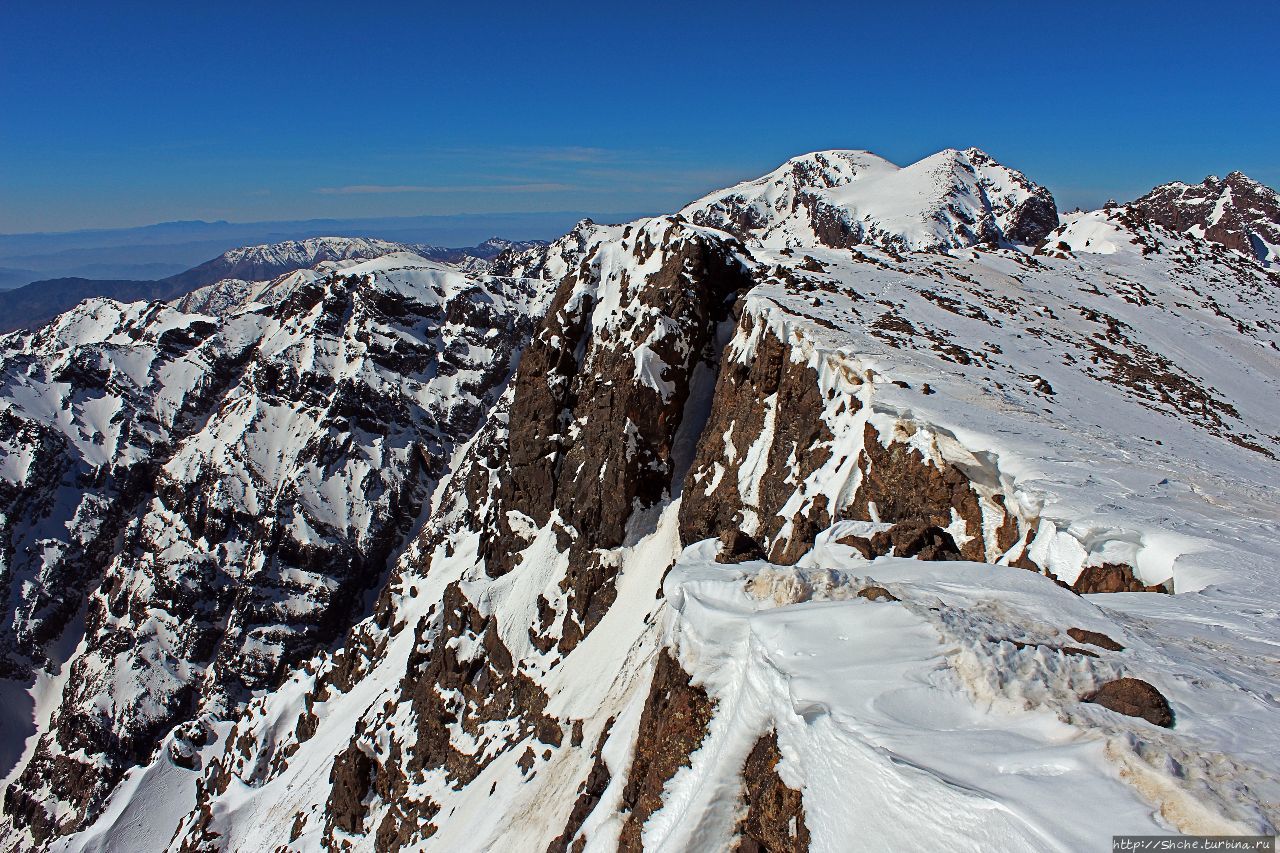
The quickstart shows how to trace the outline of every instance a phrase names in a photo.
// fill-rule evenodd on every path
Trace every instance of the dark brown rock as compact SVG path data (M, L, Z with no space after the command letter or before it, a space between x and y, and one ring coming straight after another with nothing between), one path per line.
M343 752L335 756L330 775L331 792L326 805L326 818L329 825L348 833L363 833L363 822L368 810L365 800L372 787L372 759L359 748L359 744L354 741Z
M757 741L745 763L742 774L744 783L743 804L747 812L737 828L737 852L742 853L807 853L810 842L801 792L787 786L779 777L776 769L781 758L775 731Z
M586 267L565 277L539 331L523 355L515 380L515 398L511 409L510 470L499 490L498 535L486 545L490 575L500 575L511 568L510 555L519 548L519 539L507 525L506 512L519 511L539 525L547 523L553 508L578 534L581 549L618 547L623 541L627 521L635 505L650 506L671 490L673 441L683 416L695 365L708 357L718 324L726 317L734 295L752 282L733 255L731 247L672 222L661 247L635 245L637 258L661 251L663 265L642 282L622 282L632 301L623 307L634 324L618 331L616 340L589 326L593 300L580 296L581 277L599 274ZM634 377L633 341L643 341L668 366L663 378L674 385L667 397ZM563 428L566 423L582 424L575 438ZM591 370L583 370L578 359L590 356Z
M886 522L910 522L943 529L952 523L952 509L966 522L966 535L971 537L964 547L957 550L963 560L985 561L982 513L977 494L966 475L954 466L945 464L940 468L930 463L915 449L904 443L893 442L885 448L873 427L866 425L865 432L864 478L852 505L842 512L842 516L872 521L869 505L874 502L880 520Z
M862 589L857 593L858 597L874 601L899 601L899 599L882 586L870 585Z
M875 534L871 540L871 547L878 554L892 554L899 557L911 557L926 561L945 561L965 559L951 535L942 528L917 521L907 521L895 525L889 530Z
M690 755L701 745L716 706L703 689L690 684L690 678L670 652L664 649L660 651L635 742L635 752L622 797L624 810L627 815L618 844L618 853L642 853L641 829L650 816L663 806L662 795L665 784L681 767L690 766Z
M761 335L753 358L744 365L727 350L721 364L711 412L683 487L680 521L681 542L685 544L723 535L740 528L745 509L753 509L760 523L753 536L772 562L792 565L812 547L815 535L832 523L825 495L815 498L789 519L778 514L801 482L829 459L832 436L822 416L826 403L821 392L816 371L801 360L793 360L791 348L766 329ZM766 457L765 471L760 475L759 506L744 508L738 486L739 467L766 426L766 399L775 395L772 439ZM750 314L740 316L737 335L751 334L754 322ZM716 465L724 469L715 489L706 493ZM733 459L726 455L725 434L734 447ZM845 404L855 412L860 402L850 396Z
M1073 627L1067 630L1067 634L1076 641L1112 651L1123 651L1125 647L1102 633Z
M1115 712L1129 716L1142 718L1155 725L1170 728L1174 726L1174 714L1166 698L1151 684L1143 680L1132 678L1122 678L1107 683L1097 691L1084 697L1082 701L1098 704Z
M867 560L872 560L881 555L876 553L870 539L850 534L836 540L837 544L848 546L856 550Z
M1133 568L1125 564L1106 563L1101 565L1085 567L1071 588L1079 594L1130 592L1168 592L1165 584L1145 585L1136 579Z
M754 560L763 560L766 556L761 546L754 538L739 530L733 529L723 534L720 538L720 549L716 557L716 562L734 564Z

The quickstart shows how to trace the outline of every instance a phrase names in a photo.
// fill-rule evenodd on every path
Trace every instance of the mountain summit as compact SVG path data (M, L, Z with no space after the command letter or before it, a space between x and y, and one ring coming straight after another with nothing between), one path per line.
M963 151L948 149L903 168L866 151L822 151L794 158L764 177L711 194L685 207L680 213L697 224L720 228L771 246L819 244L836 248L867 244L903 251L941 250L1000 243L1036 244L1059 222L1052 194L974 147Z
M1222 179L1210 175L1197 185L1174 182L1157 187L1129 205L1144 217L1169 229L1209 240L1243 253L1251 254L1260 261L1271 266L1280 265L1280 194L1237 171Z

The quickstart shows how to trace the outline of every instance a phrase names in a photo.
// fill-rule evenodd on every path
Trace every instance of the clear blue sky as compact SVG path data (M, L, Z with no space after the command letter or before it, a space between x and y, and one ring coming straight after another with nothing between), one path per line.
M903 164L944 147L976 145L1052 188L1063 207L1133 196L1160 182L1240 169L1274 186L1280 183L1280 15L1274 2L1024 2L640 3L202 3L6 0L0 4L0 232L134 225L174 219L260 219L539 210L666 211L710 189L762 173L793 154L821 148L867 148Z

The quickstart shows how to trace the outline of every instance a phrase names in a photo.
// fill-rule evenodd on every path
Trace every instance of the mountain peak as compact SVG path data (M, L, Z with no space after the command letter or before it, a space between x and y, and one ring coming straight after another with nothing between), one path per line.
M814 152L791 159L767 175L715 192L685 207L681 212L696 224L718 228L764 244L784 246L814 244L838 247L867 244L897 251L946 250L998 242L1037 243L1057 224L1056 206L1050 193L979 149L945 149L903 168L864 150L831 150Z
M1265 265L1271 266L1280 263L1280 194L1237 170L1229 173L1224 180L1210 174L1197 186L1176 181L1158 186L1127 206L1142 218L1171 230L1207 240L1254 257Z

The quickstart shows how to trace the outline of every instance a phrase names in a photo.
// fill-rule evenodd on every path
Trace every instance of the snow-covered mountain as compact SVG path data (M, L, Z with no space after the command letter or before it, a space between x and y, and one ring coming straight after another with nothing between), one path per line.
M375 239L344 237L317 237L307 239L233 249L175 278L186 277L203 283L235 278L253 281L270 279L289 271L312 267L321 262L354 259L371 259L404 249L403 245Z
M777 248L819 246L841 248L865 244L898 251L921 251L962 248L1004 241L1036 245L1058 220L1052 196L1018 172L1000 165L984 152L972 148L962 152L949 149L902 168L866 151L825 151L794 158L770 174L712 194L687 206L681 213L695 223L723 229Z
M22 773L7 802L29 811L36 838L92 814L125 768L151 755L158 737L198 713L224 713L345 632L414 525L457 440L470 435L504 382L548 290L536 281L474 278L412 254L399 252L337 271L293 273L216 317L180 312L164 305L88 301L42 330L5 337L5 567L10 609L3 640L8 675L52 665L45 645L77 618L85 631L57 705L57 727L42 733Z
M495 257L505 250L525 250L543 244L539 241L514 242L494 237L472 247L452 248L351 237L318 237L233 249L195 267L164 279L152 281L110 281L76 278L36 281L0 295L0 331L37 328L85 299L101 297L123 302L179 299L195 290L223 282L251 282L266 281L296 270L313 269L323 264L333 267L343 262L372 259L396 252L408 251L425 258L456 265L469 272L483 273Z
M585 221L551 246L510 246L474 273L401 251L370 261L334 259L266 281L223 281L172 306L87 302L43 330L0 338L0 490L10 630L3 638L8 684L4 850L714 850L1091 849L1120 834L1275 832L1280 820L1280 716L1275 656L1280 595L1280 274L1229 229L1189 226L1204 203L1171 191L1059 220L1049 193L973 148L899 168L865 152L815 152L665 216L614 226Z

